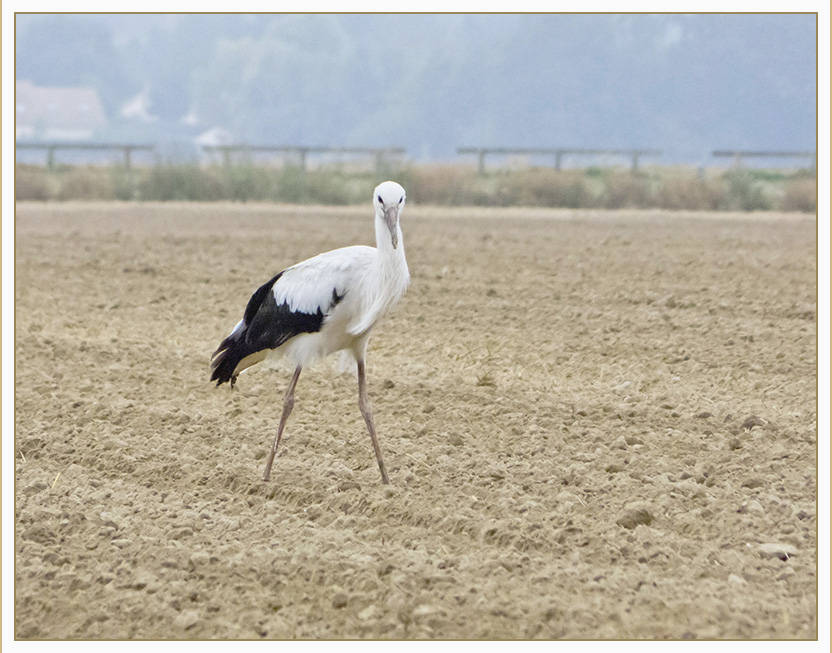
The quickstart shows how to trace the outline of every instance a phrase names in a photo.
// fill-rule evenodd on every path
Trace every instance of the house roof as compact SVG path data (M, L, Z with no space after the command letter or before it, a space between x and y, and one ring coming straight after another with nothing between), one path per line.
M23 127L26 131L89 132L106 125L107 119L96 88L88 87L39 87L26 80L17 80L16 85L16 124L18 133Z

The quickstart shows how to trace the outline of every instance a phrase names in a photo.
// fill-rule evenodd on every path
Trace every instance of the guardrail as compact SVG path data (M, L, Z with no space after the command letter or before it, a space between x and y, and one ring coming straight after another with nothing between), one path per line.
M231 165L236 154L277 153L293 156L301 168L307 170L308 156L316 154L346 154L369 155L375 159L376 170L381 171L386 161L394 157L405 156L406 150L401 147L330 147L318 146L229 144L225 145L204 145L200 148L205 152L220 152L225 165ZM477 156L479 174L484 174L486 157L492 155L552 156L555 170L561 170L564 157L572 155L581 156L624 156L630 158L632 171L637 171L641 158L647 156L662 156L662 150L628 148L620 149L548 148L477 147L464 147L456 149L458 154L473 154ZM60 150L121 151L125 168L130 168L134 152L156 152L156 146L152 144L119 143L43 142L15 142L16 150L38 150L47 152L47 167L53 170L56 160L56 153ZM813 151L717 150L710 152L714 158L732 158L735 167L741 167L746 158L774 158L809 159L813 170L817 170L817 153Z
M375 156L376 168L380 169L383 165L385 158L395 155L405 155L406 149L398 147L379 148L365 147L329 147L307 146L271 145L257 145L235 144L227 145L201 146L205 152L222 152L224 165L231 165L232 155L236 153L279 153L292 154L296 156L300 167L305 170L307 165L307 158L309 154L319 154L323 153L338 154L367 154Z
M562 159L566 155L623 155L631 157L631 171L637 171L639 160L642 156L659 156L663 152L652 149L592 149L570 148L505 148L501 147L487 148L466 147L457 149L458 154L476 154L478 158L478 170L481 175L485 170L485 157L489 154L498 154L507 155L511 154L534 155L549 155L554 156L554 166L556 170L561 170Z
M817 153L812 151L764 151L742 150L716 150L712 152L712 156L717 157L729 157L733 159L734 165L736 168L742 167L742 160L745 158L809 158L813 169L817 169Z
M55 152L58 150L107 150L122 151L123 153L125 167L130 168L131 162L132 152L137 151L147 151L151 152L155 149L153 145L141 144L116 144L94 143L55 143L57 142L41 143L15 142L16 149L25 150L39 150L47 152L47 167L50 169L54 168L55 162Z

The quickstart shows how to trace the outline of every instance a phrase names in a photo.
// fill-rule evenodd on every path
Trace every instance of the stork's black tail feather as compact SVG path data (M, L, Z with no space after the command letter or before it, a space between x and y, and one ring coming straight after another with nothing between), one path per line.
M253 341L247 332L257 313L268 296L274 284L283 273L281 272L256 290L248 302L241 326L224 339L212 356L211 370L212 369L211 381L216 381L218 386L228 381L233 388L238 373L234 374L237 367L245 358L263 349L262 343Z
M241 337L245 329L245 326L239 331L226 337L212 356L211 367L212 372L210 381L216 381L217 386L228 381L234 387L236 379L234 372L240 362L246 356L251 352L246 353L244 345L245 339Z

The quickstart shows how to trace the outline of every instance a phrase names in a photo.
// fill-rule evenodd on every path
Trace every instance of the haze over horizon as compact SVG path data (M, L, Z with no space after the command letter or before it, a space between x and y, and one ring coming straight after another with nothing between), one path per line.
M16 19L16 79L42 86L89 86L97 89L109 121L96 139L186 143L211 129L223 130L235 143L297 145L406 147L409 158L419 161L452 160L464 146L623 148L651 148L663 150L662 162L704 163L714 149L815 150L816 140L816 17L811 14L677 15L587 14L507 15L469 14L267 14L93 14L17 14Z

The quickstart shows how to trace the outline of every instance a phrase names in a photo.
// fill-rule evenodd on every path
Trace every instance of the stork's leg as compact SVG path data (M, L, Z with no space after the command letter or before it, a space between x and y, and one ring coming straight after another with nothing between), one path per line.
M358 374L359 398L359 407L368 429L381 473L383 484L389 484L389 480L387 474L380 447L376 436L371 405L367 396L365 376L365 366L363 360L358 360L357 364Z
M302 368L298 366L295 371L286 392L284 400L283 409L276 436L267 458L265 469L263 475L263 480L268 481L270 477L270 473L274 458L286 423L294 405L294 391Z

